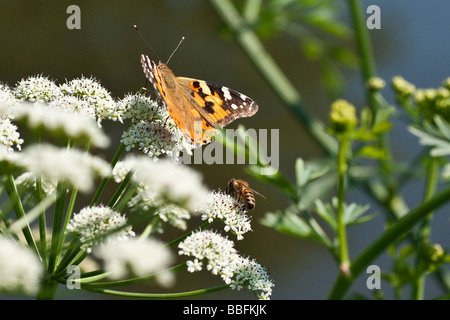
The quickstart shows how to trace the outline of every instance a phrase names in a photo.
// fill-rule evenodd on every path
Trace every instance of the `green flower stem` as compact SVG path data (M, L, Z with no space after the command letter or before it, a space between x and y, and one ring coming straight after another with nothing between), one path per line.
M11 174L9 174L3 178L3 183L7 192L9 198L12 204L15 213L18 220L25 216L25 212L15 183L14 178ZM30 247L34 249L39 256L39 249L38 249L34 238L32 235L31 228L27 222L27 225L21 229L27 242Z
M350 140L347 136L340 139L340 146L338 156L338 161L337 165L338 171L338 204L337 213L338 227L339 249L339 254L340 270L343 275L349 276L350 261L349 258L347 238L346 231L346 227L344 219L345 190L345 184L347 169L347 163L346 156L348 151L350 147Z
M151 223L149 223L142 232L140 236L139 235L139 239L144 239L148 238L151 234L153 230L153 224Z
M114 208L118 202L118 201L131 180L133 174L129 172L125 177L112 197L108 204L109 207Z
M361 1L357 0L348 0L348 3L355 31L355 38L361 59L361 67L363 75L363 79L364 83L376 76L377 71L368 29L365 23L366 19ZM368 182L366 187L369 191L369 194L385 206L398 218L404 213L406 206L402 197L399 196L397 182L393 179L391 162L387 159L381 160L381 166L384 171L384 178L386 182L385 190L386 196L380 197L374 185ZM380 99L378 92L367 89L367 103L374 115L377 113ZM379 137L379 143L380 147L388 150L390 146L386 135Z
M267 52L257 36L247 25L231 2L228 0L209 0L212 6L234 34L239 44L269 84L287 106L301 121L308 129L308 131L328 153L337 154L337 146L334 140L326 133L324 124L318 119L308 112L304 106L300 95L292 84L285 76L275 62Z
M211 293L228 289L231 287L228 285L222 285L220 286L204 289L175 293L142 293L119 291L115 290L103 289L97 289L87 288L85 289L94 292L112 295L124 297L135 298L158 299L181 298Z
M427 244L431 234L431 227L432 215L430 214L427 218L423 219L418 231L418 247L416 259L416 270L418 274L413 283L412 288L412 294L411 298L417 300L422 300L424 296L426 275L423 272L423 263L421 255L421 248L424 248ZM439 176L439 159L429 157L429 162L427 165L427 173L426 175L427 179L424 197L424 201L429 200L435 193L438 180Z
M108 177L102 179L94 195L90 205L93 206L97 204L104 190L106 185L110 178ZM121 143L118 148L111 162L111 168L114 168L120 157L125 149L125 144Z
M112 207L115 211L122 212L127 205L129 201L133 196L138 188L138 186L137 184L133 184L120 198L120 200L113 204L115 205Z
M85 259L88 254L87 252L83 250L78 250L80 251L72 252L72 254L71 259L66 259L66 263L58 265L58 267L56 271L51 276L52 279L55 279L55 281L58 281L58 279L64 278L68 275L67 270L69 266L77 266Z
M48 266L47 251L47 225L46 220L45 211L44 208L42 214L40 214L38 219L39 223L38 222L39 228L39 240L40 238L39 244L40 254L45 268L49 267ZM42 177L36 177L36 193L38 201L40 202L44 199L44 194L42 186ZM40 134L38 133L35 138L36 144L41 144L41 139Z
M341 274L338 277L328 297L330 299L342 299L353 282L360 273L379 255L393 242L409 231L417 223L432 213L435 209L448 202L450 195L450 188L448 188L426 201L425 201L405 215L388 229L378 238L362 253L352 262L350 269L351 277L347 277Z
M362 70L365 84L372 77L376 76L376 66L374 61L373 52L369 35L369 32L365 23L366 19L362 6L361 0L348 0L351 16L352 17L355 31L356 43L360 53ZM369 106L371 109L373 114L376 114L377 108L376 93L371 90L367 90L367 97Z
M50 279L46 279L41 286L39 291L36 297L37 300L53 300L55 295L56 290L59 283L55 281Z
M62 183L58 183L57 188L57 200L55 205L52 235L50 251L49 259L48 268L49 273L52 273L55 269L57 261L60 255L62 232L61 226L63 218L65 204L67 191L66 187Z
M87 254L85 251L80 248L81 244L78 239L73 239L68 246L63 256L60 260L57 267L54 272L54 274L58 274L66 271L67 267L73 264L77 264L74 261L78 260L78 257L82 256L86 256Z
M78 192L78 188L74 188L72 191L64 222L61 233L61 239L58 250L61 254L62 248L62 247L65 241L66 233L67 226L72 216L73 210Z
M47 240L46 242L47 236L47 231L46 224L45 209L43 209L41 214L40 214L38 219L39 223L38 222L39 228L39 240L40 238L39 244L40 254L44 265L47 269ZM42 181L41 177L36 177L36 192L38 201L40 202L44 199L44 195L42 187Z

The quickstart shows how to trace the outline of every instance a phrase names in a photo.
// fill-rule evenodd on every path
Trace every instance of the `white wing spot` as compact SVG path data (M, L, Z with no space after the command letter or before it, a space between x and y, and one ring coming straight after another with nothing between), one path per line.
M231 105L231 106L234 110L238 109L238 106L234 104Z
M224 94L224 96L226 100L230 100L232 99L229 89L225 87L222 87L222 90Z

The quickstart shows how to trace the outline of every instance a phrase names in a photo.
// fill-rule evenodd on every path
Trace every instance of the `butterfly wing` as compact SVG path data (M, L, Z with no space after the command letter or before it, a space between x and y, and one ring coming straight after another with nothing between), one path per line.
M176 77L166 65L161 63L158 65L145 55L141 55L141 61L145 74L162 98L166 105L169 114L184 135L193 145L198 146L211 142L213 138L218 132L215 128L224 126L239 118L252 116L257 112L258 106L252 99L236 91L217 84L195 79L182 77Z
M250 98L236 91L220 85L209 82L185 77L177 77L177 82L181 87L184 94L194 106L203 118L213 127L223 127L235 120L240 118L253 116L258 110L258 105Z
M176 83L177 79L170 69L164 64L157 64L145 55L141 55L141 61L146 78L152 83L156 91L165 103L169 114L177 126L182 132L185 138L196 147L208 143L212 141L212 136L217 133L214 129L202 116L193 105L183 92L180 86ZM207 129L209 134L204 134Z

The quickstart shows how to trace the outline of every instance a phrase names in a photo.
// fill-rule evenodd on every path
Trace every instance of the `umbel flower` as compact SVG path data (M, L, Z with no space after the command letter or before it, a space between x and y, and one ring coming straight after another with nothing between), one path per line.
M43 176L51 180L64 182L71 186L75 187L82 191L86 192L91 190L94 184L94 180L97 176L102 177L110 176L111 170L109 164L102 159L74 149L62 149L46 144L40 145L33 145L24 149L16 160L16 165L25 169L25 171L31 172L36 177Z
M124 111L123 118L131 120L131 124L128 130L123 133L121 141L126 147L126 151L136 148L156 160L162 155L166 155L177 160L180 152L192 153L193 146L185 139L182 133L172 120L165 108L160 106L148 97L139 94L137 95L128 95L118 103Z
M188 166L177 164L167 158L156 162L146 157L142 156L138 157L134 156L128 156L124 162L129 162L123 166L132 168L134 182L135 181L143 187L147 187L152 191L160 195L170 203L174 203L191 211L204 207L206 198L208 191L204 185L200 174Z
M210 223L217 219L222 220L225 225L224 231L230 231L236 235L238 240L242 240L245 233L252 230L251 227L251 218L247 215L247 211L245 207L245 204L239 201L235 198L224 192L219 190L220 191L213 191L208 195L206 208L202 211L204 212L201 217L202 220L206 220Z
M129 236L133 236L136 234L131 230L131 226L127 226L127 220L124 216L108 207L102 206L96 206L92 207L88 207L83 209L70 220L66 231L76 234L82 244L80 247L88 252L92 252L92 247L108 239L114 238L119 239L125 239Z
M191 217L191 213L184 205L183 199L173 199L173 201L167 201L167 197L163 194L159 193L160 189L151 182L141 178L134 176L137 180L138 186L135 194L127 204L131 212L148 213L160 219L153 219L154 226L158 232L163 232L163 223L168 223L177 228L183 230L187 230L187 222ZM125 177L133 168L134 161L130 157L129 160L118 162L113 170L113 176L115 181L121 183ZM155 164L151 160L145 157L141 159L145 162L149 161L152 168L160 168L161 162ZM172 181L167 181L166 184L177 183L175 179ZM193 186L197 185L197 181L191 181ZM202 186L199 192L204 193ZM153 174L161 174L161 172L157 171ZM192 210L193 214L199 213ZM142 165L141 170L146 169ZM165 160L161 163L164 165ZM188 168L186 170L192 170Z
M163 232L163 227L162 223L168 223L173 226L182 230L187 230L187 222L191 217L190 211L174 203L168 203L163 196L154 191L148 186L142 185L137 188L135 196L128 202L128 206L131 212L152 212L152 215L159 217L157 225L157 229L159 232Z
M0 235L0 291L13 292L22 292L28 294L36 294L41 282L44 273L43 266L37 256L30 250L21 246L13 240Z
M206 269L214 275L220 275L224 282L234 289L240 290L244 288L255 292L260 299L269 299L272 292L273 283L268 275L267 270L254 260L241 257L234 247L234 243L217 233L207 230L205 231L195 232L179 244L179 255L193 256L194 260L187 260L188 271L193 272L202 270L203 264L206 264Z
M12 121L14 117L12 111L17 103L17 99L13 95L11 91L7 85L0 84L0 145L5 145L10 152L14 151L14 146L17 150L21 150L21 144L25 141L19 137L21 136L19 135L18 128Z
M105 243L96 246L93 250L94 255L103 260L104 268L111 279L121 279L131 274L138 277L148 275L162 271L169 267L174 260L172 252L161 242L152 238L144 239L129 238L122 240L115 238Z
M96 79L92 78L81 77L80 79L74 79L61 85L60 88L61 92L68 96L72 96L88 103L93 109L99 125L103 119L116 120L122 122L122 118L123 110L121 110L120 105L116 103L109 93Z
M23 100L27 100L31 102L49 102L55 99L64 96L60 89L55 83L47 77L40 75L37 76L31 76L18 82L14 90L14 94L17 99Z
M12 92L16 98L22 101L49 103L54 107L59 108L67 112L84 115L96 119L99 127L103 119L116 120L122 121L122 114L121 105L116 103L109 93L98 81L93 78L82 77L78 79L74 79L59 86L54 81L42 76L35 76L20 80Z
M79 113L70 113L60 108L56 107L54 103L51 105L40 103L33 104L25 102L15 106L13 114L16 120L25 124L27 128L33 130L46 131L51 133L57 137L63 136L72 141L78 141L91 144L97 147L107 147L109 143L109 139L97 125L94 120Z

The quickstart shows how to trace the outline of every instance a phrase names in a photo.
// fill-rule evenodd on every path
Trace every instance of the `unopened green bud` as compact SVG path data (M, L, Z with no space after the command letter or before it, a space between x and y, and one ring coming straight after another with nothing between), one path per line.
M414 85L405 80L403 77L399 76L395 76L392 81L393 87L393 88L397 94L405 97L413 95L416 89Z
M347 132L351 130L355 127L357 123L356 110L354 105L342 99L339 99L332 103L331 107L330 118L330 124L332 129L337 133L343 133Z
M378 77L371 77L367 82L367 87L369 90L376 91L382 90L385 86L385 84L386 84L384 80Z

